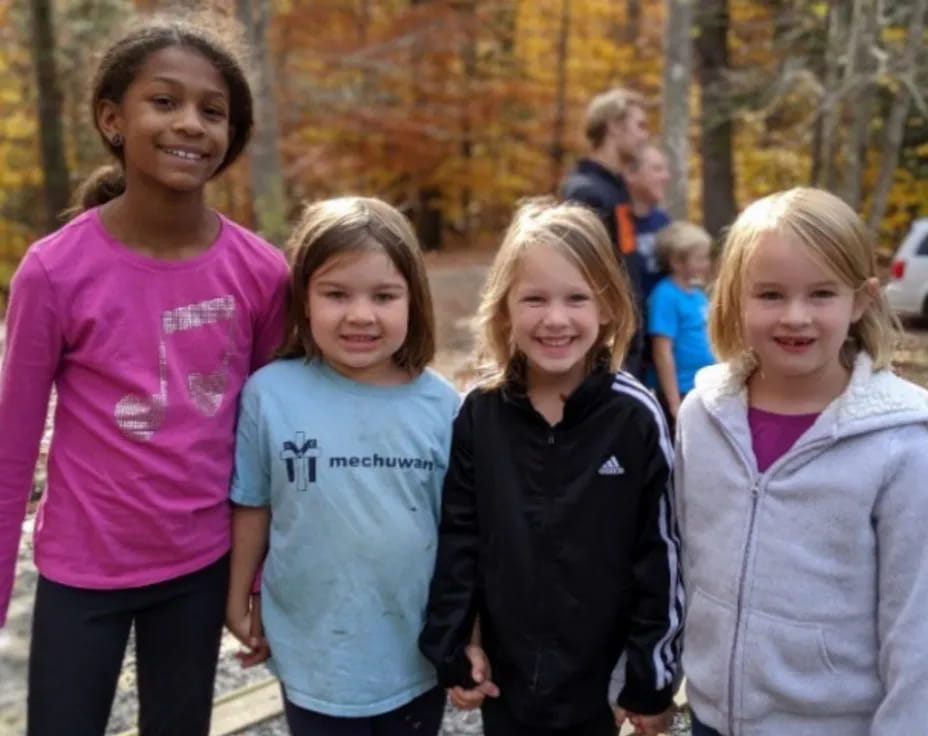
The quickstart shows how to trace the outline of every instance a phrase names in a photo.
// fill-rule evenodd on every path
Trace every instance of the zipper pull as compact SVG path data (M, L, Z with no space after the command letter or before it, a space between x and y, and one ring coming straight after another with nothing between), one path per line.
M752 498L756 500L759 495L759 482L755 481L752 487L751 492Z
M554 445L555 443L555 439L553 431L549 431L548 438L548 445Z

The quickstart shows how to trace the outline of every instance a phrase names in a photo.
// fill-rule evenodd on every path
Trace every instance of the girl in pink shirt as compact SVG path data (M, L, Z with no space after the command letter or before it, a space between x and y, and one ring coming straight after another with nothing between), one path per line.
M57 231L31 246L12 281L0 394L0 626L6 619L21 528L51 388L56 388L55 432L49 456L48 484L35 523L35 558L40 574L34 612L29 676L28 735L104 734L131 624L135 623L141 734L207 735L213 684L225 604L230 540L228 495L238 394L246 377L265 362L280 339L287 272L283 256L263 240L206 207L204 184L239 157L252 128L252 97L236 51L210 21L209 29L175 19L149 19L109 47L94 78L91 107L103 143L119 164L95 173L78 194L81 213Z

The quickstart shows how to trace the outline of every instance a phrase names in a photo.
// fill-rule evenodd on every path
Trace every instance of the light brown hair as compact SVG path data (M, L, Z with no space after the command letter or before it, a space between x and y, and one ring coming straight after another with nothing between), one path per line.
M606 133L608 123L613 120L624 121L632 107L644 108L644 101L641 95L631 90L620 87L616 87L600 94L593 98L586 109L584 133L587 139L592 147L597 148L602 142Z
M512 340L510 315L507 306L507 296L515 280L520 260L532 247L545 246L553 248L576 266L589 284L605 321L588 356L588 372L599 359L607 362L612 371L619 367L636 328L637 318L628 278L619 264L604 226L598 216L586 207L570 203L556 204L553 199L543 198L526 202L516 212L491 267L482 295L475 323L477 364L480 387L488 389L498 387L508 382L524 383L524 357L517 350Z
M709 317L709 332L715 353L721 360L734 362L743 369L750 369L755 360L746 341L743 320L746 270L763 236L771 233L791 236L808 248L811 255L856 293L877 275L873 238L857 214L841 198L821 189L799 187L769 195L753 203L741 213L729 230L722 253L719 274L713 293ZM874 369L890 367L898 325L881 291L876 290L860 319L851 325L848 340L842 348L840 359L845 368L850 369L858 352L864 349L873 360Z
M345 254L381 251L387 255L407 283L409 295L408 329L405 341L393 357L397 365L415 374L420 373L433 358L435 350L433 305L424 260L415 235L407 219L390 205L378 199L362 197L345 197L309 204L288 241L286 249L291 268L290 293L284 343L278 353L281 358L303 357L310 359L323 357L313 338L306 312L309 283L313 273L334 257Z

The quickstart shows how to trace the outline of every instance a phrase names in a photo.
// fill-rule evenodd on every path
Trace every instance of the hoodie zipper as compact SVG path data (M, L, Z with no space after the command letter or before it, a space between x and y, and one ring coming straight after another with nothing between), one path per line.
M735 676L736 656L738 649L742 619L744 591L758 503L760 482L756 479L751 489L751 509L749 519L748 531L739 579L734 632L729 662L728 695L729 693L729 733L734 736L735 732L734 713L735 707Z
M759 499L765 482L782 466L799 456L819 447L830 443L831 439L821 439L791 449L778 459L763 473L759 474L728 429L711 411L710 414L720 427L724 436L740 457L744 466L753 479L751 490L751 505L747 537L745 541L736 600L736 614L734 631L729 661L728 692L728 719L730 736L736 736L735 723L735 669L741 634L745 586L750 559Z

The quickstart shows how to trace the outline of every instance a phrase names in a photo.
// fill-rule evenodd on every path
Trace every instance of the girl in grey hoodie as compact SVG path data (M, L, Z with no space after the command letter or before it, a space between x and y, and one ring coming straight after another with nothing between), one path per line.
M894 736L928 732L928 392L895 376L889 369L895 325L877 284L871 238L855 213L839 199L821 190L798 188L755 202L739 216L728 235L709 316L714 351L724 363L702 370L680 411L677 435L677 499L688 601L683 661L696 736Z

